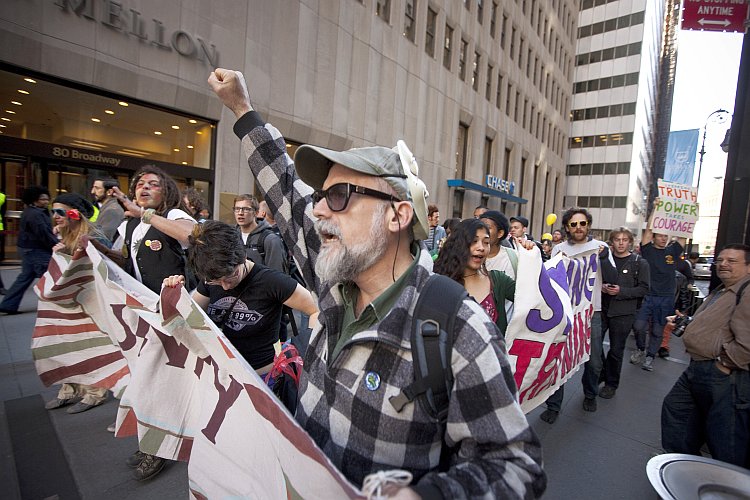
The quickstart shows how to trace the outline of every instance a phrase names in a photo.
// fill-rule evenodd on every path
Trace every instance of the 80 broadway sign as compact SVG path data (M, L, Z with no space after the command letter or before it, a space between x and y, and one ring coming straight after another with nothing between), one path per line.
M748 9L747 0L685 0L683 4L682 29L689 30L727 31L734 32L744 32L744 23L747 17Z

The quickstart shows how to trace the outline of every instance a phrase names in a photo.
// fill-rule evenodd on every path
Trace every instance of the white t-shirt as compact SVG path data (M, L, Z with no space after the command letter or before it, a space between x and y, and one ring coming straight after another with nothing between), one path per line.
M132 235L129 254L137 280L142 281L141 274L136 259L138 248L143 238L152 225L140 222L134 230ZM124 243L126 231L126 227L129 219L126 218L117 229L119 236L111 249L116 251L121 251ZM196 222L191 216L181 209L171 209L167 214L167 220L185 220ZM187 245L181 243L182 249L188 249Z
M510 277L515 280L516 276L516 271L513 267L511 260L508 254L510 252L517 252L516 250L501 246L500 250L496 256L487 258L485 263L487 270L494 270L503 272ZM518 259L516 256L515 263Z

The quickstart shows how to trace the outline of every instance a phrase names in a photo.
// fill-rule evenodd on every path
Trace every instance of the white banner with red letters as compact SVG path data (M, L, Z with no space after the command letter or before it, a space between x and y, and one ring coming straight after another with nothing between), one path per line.
M542 403L576 372L579 366L589 359L594 286L595 276L599 266L598 245L582 248L584 252L571 257L560 253L543 264L537 251L520 251L515 295L514 312L506 333L506 343L519 394L519 401L524 412L528 413Z
M81 382L115 389L117 380L128 383L121 392L116 435L120 437L137 435L141 451L168 459L188 461L191 498L362 498L361 492L340 473L280 403L265 384L182 287L164 289L160 297L117 268L89 245L86 252L72 257L56 254L36 290L40 298L40 313L33 340L39 374L46 383Z
M190 496L198 499L236 497L267 498L360 498L361 492L346 480L267 388L265 384L182 288L164 289L160 298L88 246L86 252L73 258L56 254L38 287L40 313L33 341L39 372L45 383L80 382L103 386L121 391L116 436L138 436L140 450L169 459L189 461ZM507 343L523 409L528 412L547 398L588 358L593 284L598 262L596 250L573 257L558 256L543 266L537 250L520 253L514 316L508 328Z

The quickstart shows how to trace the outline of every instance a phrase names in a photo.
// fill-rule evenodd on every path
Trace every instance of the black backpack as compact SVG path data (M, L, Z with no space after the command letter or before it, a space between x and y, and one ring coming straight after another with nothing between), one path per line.
M270 234L276 234L281 240L287 259L284 271L296 281L304 287L307 288L305 281L293 257L291 252L288 248L277 227L266 227L259 233L259 237L255 243L249 243L250 237L248 235L248 243L245 245L247 257L256 262L256 260L252 257L256 254L260 256L261 264L265 265L265 250L264 246L266 237Z
M451 367L451 360L455 331L455 319L464 300L469 297L464 287L455 281L443 275L434 274L429 277L418 298L413 317L411 334L412 360L415 380L397 395L390 397L389 401L398 413L406 404L417 399L427 413L444 425L448 416L450 393L454 383ZM447 471L456 449L447 445L443 439L438 470Z
M459 309L468 295L464 287L446 276L432 274L420 293L414 312L411 335L412 357L415 380L397 395L389 398L390 403L399 413L406 404L417 399L429 415L443 423L447 420L449 396L454 382L451 367L451 357L454 338L454 323Z

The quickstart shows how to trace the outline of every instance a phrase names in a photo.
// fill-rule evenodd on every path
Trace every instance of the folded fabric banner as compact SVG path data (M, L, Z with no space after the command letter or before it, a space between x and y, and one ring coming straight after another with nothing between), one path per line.
M116 395L122 392L130 377L128 366L121 350L91 317L91 310L102 306L93 286L94 274L91 261L86 255L79 255L76 260L66 254L54 253L47 272L34 287L39 298L37 318L32 338L31 349L37 371L45 386L62 383L79 383L112 390Z
M191 494L192 498L362 498L361 494L334 466L280 403L256 373L181 287L163 289L160 308L156 307L159 297L106 261L91 245L85 253L74 260L58 256L43 280L39 303L52 302L78 312L79 319L68 318L84 331L109 335L110 345L117 344L130 369L129 383L122 394L117 421L117 436L137 434L141 451L170 459L187 460ZM92 380L100 378L102 368L92 363L87 376ZM66 335L60 330L53 334L55 326L47 324L49 337ZM58 376L52 383L70 381ZM79 350L81 358L89 351Z
M511 364L519 391L519 401L524 412L528 413L542 403L576 372L579 366L589 359L594 280L599 264L596 248L571 257L559 254L543 264L537 250L533 248L531 252L519 251L518 276L523 278L516 281L514 312L506 333L506 342Z

